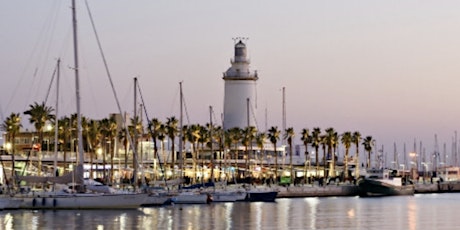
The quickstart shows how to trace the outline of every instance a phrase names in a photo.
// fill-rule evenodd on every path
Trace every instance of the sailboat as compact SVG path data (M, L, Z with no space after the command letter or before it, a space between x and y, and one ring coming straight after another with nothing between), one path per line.
M211 202L212 198L209 194L205 194L200 192L195 189L187 189L183 190L181 186L178 191L172 193L175 193L171 199L172 202L178 204L203 204ZM183 101L182 82L180 82L180 111L179 124L180 128L179 137L179 150L180 164L179 169L181 173L180 178L183 182L183 165L184 161L183 152L183 144L182 140L183 132Z
M230 188L226 186L226 181L222 181L217 183L214 180L214 160L213 147L213 143L210 144L211 150L210 148L212 165L211 171L212 187L207 188L201 193L211 194L213 202L227 202L244 201L246 197L246 191L241 188ZM210 106L210 127L209 132L210 132L209 136L211 137L211 143L213 138L213 131L213 121L212 117L213 111L212 106Z
M78 150L78 162L74 171L59 177L21 176L17 178L20 180L33 183L47 183L64 184L73 183L73 186L53 191L45 191L14 194L13 199L22 201L18 208L33 209L120 209L137 208L141 206L148 195L144 193L131 193L119 191L115 191L110 193L101 193L88 191L84 183L83 170L84 159L81 116L80 105L78 62L78 56L76 14L76 7L75 0L72 0L72 14L73 26L75 73L76 86L77 116Z

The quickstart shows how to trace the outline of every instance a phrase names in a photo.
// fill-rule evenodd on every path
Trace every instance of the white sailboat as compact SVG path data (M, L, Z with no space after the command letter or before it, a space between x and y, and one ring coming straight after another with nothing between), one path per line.
M115 191L102 193L93 191L88 191L84 185L83 172L84 156L83 149L82 126L81 122L79 77L77 36L76 9L75 0L72 0L72 13L73 27L75 72L77 107L77 122L78 144L78 163L74 171L60 177L41 177L35 176L19 177L20 180L35 183L45 183L50 182L60 184L74 183L71 189L67 189L51 191L36 192L32 192L17 194L11 199L16 200L21 200L19 208L34 209L117 209L138 208L143 204L148 195L144 193L128 193Z

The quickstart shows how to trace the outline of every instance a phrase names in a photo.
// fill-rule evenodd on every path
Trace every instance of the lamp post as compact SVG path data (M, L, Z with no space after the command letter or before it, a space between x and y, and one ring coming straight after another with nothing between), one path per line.
M100 155L104 154L103 153L103 151L101 147L99 147L99 149L98 147L96 151L98 158L99 159L100 159ZM96 173L98 171L98 167L96 167ZM93 168L93 165L91 165L91 168ZM97 163L96 165L98 165ZM91 176L93 176L92 174Z
M52 128L53 128L51 124L47 124L46 129L48 135L46 136L48 136L47 141L47 153L49 153L49 149L50 135Z
M12 150L12 146L11 142L7 142L6 144L5 142L5 149L6 149L8 154L10 154L11 148Z

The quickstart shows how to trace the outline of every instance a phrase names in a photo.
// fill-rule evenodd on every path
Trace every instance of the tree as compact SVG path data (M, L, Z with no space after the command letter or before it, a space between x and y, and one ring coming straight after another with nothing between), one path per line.
M9 117L6 118L6 119L1 126L1 130L5 131L7 134L6 133L7 142L11 143L11 153L10 151L12 162L12 168L11 173L12 183L14 186L15 170L15 155L16 149L15 140L16 136L20 131L21 126L22 128L21 119L19 113L11 113Z
M60 150L63 151L63 162L64 173L66 172L67 166L67 157L68 143L70 143L72 135L71 119L67 116L64 117L58 120L58 136L60 144Z
M278 181L278 161L277 144L278 139L279 141L280 132L276 126L274 127L272 126L268 131L268 136L270 140L274 147L275 161L275 176L277 183Z
M234 161L236 170L238 170L238 166L237 164L239 152L238 149L238 144L239 142L242 138L242 131L240 128L236 127L235 127L229 130L228 129L230 142L234 145Z
M24 114L30 116L29 119L30 123L33 124L38 135L38 141L40 145L39 152L39 169L38 174L40 177L42 171L41 167L42 161L41 163L42 153L42 147L41 147L43 140L43 136L44 128L46 124L46 122L51 122L55 119L55 115L51 113L55 110L51 107L46 106L44 102L40 103L39 105L36 101L33 105L29 105L29 110L25 111Z
M327 162L327 148L328 144L327 139L327 134L324 134L320 136L320 143L322 147L323 155L322 164L323 162L323 176L326 177L328 176L328 167L326 166Z
M247 126L243 131L242 143L245 147L245 160L246 172L249 172L249 159L251 158L252 148L252 140L256 137L257 131L257 129L253 126Z
M158 132L158 136L157 137L160 142L161 152L161 156L163 159L163 164L164 166L167 162L167 158L164 151L164 142L167 136L166 133L166 128L165 124L161 124L157 130L156 131ZM160 161L161 163L161 160Z
M149 127L148 125L150 135L153 140L154 150L154 158L156 159L158 156L158 150L157 143L157 139L160 134L160 130L162 122L157 119L158 118L153 118L149 123Z
M292 185L294 182L295 174L294 174L292 158L292 142L293 138L295 135L294 129L291 127L290 127L285 130L284 138L287 142L289 146L290 165L291 183Z
M111 118L105 118L100 121L99 125L100 133L99 138L100 136L100 142L98 142L102 144L104 150L103 155L103 170L104 180L107 182L113 183L114 166L113 163L114 153L114 149L112 144L114 141L116 137L117 133L117 125L116 121L114 117L109 117ZM106 162L106 154L109 153L110 155L110 163L111 167L110 172L110 177L106 179L106 172L105 168Z
M219 169L220 167L219 174L219 178L221 178L222 168L222 160L224 149L224 132L221 126L214 126L212 132L213 139L215 139L218 144L219 160ZM214 160L215 163L215 158L213 158Z
M362 143L366 152L368 153L367 160L367 166L366 164L367 169L371 168L371 153L373 149L374 145L374 141L372 137L373 136L366 136Z
M338 137L337 133L332 127L326 129L326 139L325 137L326 144L328 148L328 154L327 158L329 159L330 157L331 162L330 166L329 175L331 177L335 177L335 150L337 145Z
M187 140L191 143L192 147L192 161L193 165L192 166L194 174L193 177L193 183L196 183L197 179L197 157L199 153L198 148L198 142L200 139L201 138L200 133L200 126L196 124L192 124L187 130L186 137L187 135Z
M348 166L349 150L351 146L352 141L353 141L351 132L344 132L341 136L341 141L342 143L345 147L344 167L344 179L347 180L349 175Z
M128 168L128 151L129 141L127 133L127 129L126 128L122 128L118 133L118 138L121 142L123 144L124 150L124 168Z
M358 179L359 177L359 145L361 141L361 134L357 131L353 132L352 141L355 145L356 150L355 159L355 178Z
M261 132L257 134L255 138L256 144L260 150L261 157L260 155L259 157L261 168L263 165L263 159L265 155L265 152L264 145L267 138L267 137L266 133L262 132Z
M167 135L171 141L171 145L172 161L172 168L174 171L174 167L176 163L175 141L175 138L179 131L178 130L178 123L179 121L173 116L168 118L167 117L166 127L166 131Z
M312 136L312 145L315 149L315 153L316 169L316 176L318 176L319 166L319 148L321 145L321 129L318 127L317 127L313 129Z
M312 137L310 133L310 130L306 128L303 128L301 134L301 138L300 138L304 145L305 149L305 155L304 172L304 176L306 180L307 175L307 171L306 166L307 168L307 162L311 164L308 149L308 145L312 143Z
M91 164L90 173L90 177L92 180L93 176L93 168L94 156L97 152L97 148L100 147L101 139L102 133L101 135L100 129L100 125L99 121L95 120L90 120L88 124L88 140L90 148L90 166Z

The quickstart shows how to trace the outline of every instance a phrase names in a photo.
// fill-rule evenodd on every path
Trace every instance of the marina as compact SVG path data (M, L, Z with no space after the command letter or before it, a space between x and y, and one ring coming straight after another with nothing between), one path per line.
M100 14L111 9L103 5L94 16L88 1L85 6L76 7L81 1L72 0L70 8L57 1L46 15L53 26L62 21L59 10L66 9L68 38L44 37L47 41L45 54L63 56L51 61L41 60L32 77L30 67L23 68L25 79L16 79L18 74L4 74L15 77L15 81L38 85L49 80L49 88L39 86L36 94L34 87L15 88L17 92L30 91L29 97L12 91L11 101L1 98L0 201L0 229L335 229L457 229L456 211L460 197L460 151L457 134L439 141L436 133L432 145L415 138L408 141L398 136L403 134L422 135L420 127L438 132L435 125L425 127L424 116L404 117L404 113L392 114L395 110L432 114L440 108L424 111L410 108L409 97L395 89L405 81L402 76L418 74L392 71L411 67L406 58L398 60L400 53L395 52L366 73L346 72L350 69L365 70L372 55L365 53L354 67L345 61L357 53L366 42L344 44L354 49L345 57L329 54L325 48L337 50L335 35L323 37L306 50L289 45L305 38L294 33L290 34L275 30L256 39L269 39L280 34L292 40L277 48L276 42L268 40L250 42L248 37L232 37L227 46L219 46L219 52L208 54L206 49L219 43L206 38L199 32L208 19L182 31L193 31L201 40L183 34L167 35L181 17L170 17L176 13L165 10L147 25L138 22L129 26L122 23L112 24L121 12L100 19ZM436 103L422 97L412 84L400 91L410 89L424 108ZM314 57L290 58L284 55L297 52L314 54L316 47L323 47ZM123 27L136 27L150 35L125 37L129 30ZM290 88L284 85L290 71L305 66L305 70L292 75ZM138 62L150 68L143 77L137 74ZM388 81L376 83L373 77L387 71ZM236 28L245 28L246 22L240 24L234 14L229 17ZM190 15L191 20L219 9L212 9L207 12L197 11ZM150 37L136 53L133 49L144 36ZM42 69L50 69L54 67L50 79L43 76ZM385 86L396 99L377 91ZM107 33L107 24L121 29L115 33ZM92 83L100 80L105 74L109 81L96 86ZM384 66L394 59L404 67ZM403 109L394 105L398 100L407 101ZM85 39L96 37L95 48ZM78 18L86 8L89 19ZM442 125L455 130L455 121ZM156 72L166 63L173 63L169 68ZM168 26L168 31L157 31L157 26ZM260 64L262 72L254 69L251 63ZM328 33L338 28L326 27L320 28ZM328 64L311 72L321 61ZM261 45L271 43L268 50L260 50ZM54 46L62 46L64 51L54 52ZM60 84L68 79L70 74L74 83ZM77 21L90 24L78 28ZM413 122L417 128L402 127ZM6 104L9 116L2 115ZM129 61L119 62L122 57L130 57ZM262 29L262 23L249 31ZM330 78L329 71L341 78ZM92 70L94 63L104 64ZM179 12L187 14L186 6ZM148 52L149 57L137 58ZM139 16L136 10L128 14ZM98 17L103 24L94 23ZM394 148L388 151L389 141ZM38 62L31 57L29 63ZM159 37L154 47L149 47ZM16 58L25 62L26 57Z

